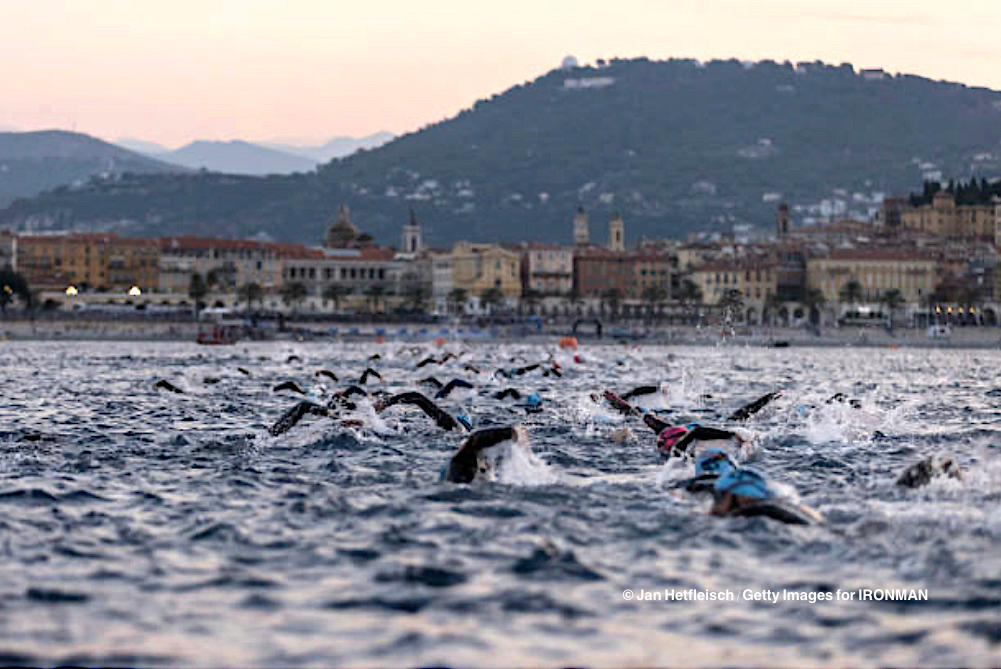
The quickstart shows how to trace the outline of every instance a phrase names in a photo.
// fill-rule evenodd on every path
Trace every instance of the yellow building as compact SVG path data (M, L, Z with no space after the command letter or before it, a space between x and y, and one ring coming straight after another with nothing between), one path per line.
M24 235L18 237L17 264L32 289L45 290L63 290L71 284L79 289L106 292L127 291L134 285L145 291L156 291L158 284L159 240L138 238L125 238L112 233L69 233L53 235Z
M995 203L958 205L952 193L940 191L934 195L931 203L915 207L905 202L900 203L899 222L905 227L951 238L960 238L964 239L977 238L993 240L996 235L998 219L1001 209ZM893 214L888 214L887 218L893 218Z
M937 283L937 261L913 252L887 251L853 251L836 252L824 257L812 258L807 261L807 283L809 287L820 290L829 304L838 303L843 286L854 280L860 284L863 302L878 302L887 291L898 290L907 304L916 304L935 291Z
M778 286L778 273L775 265L770 263L732 262L716 262L701 266L692 271L691 279L701 290L704 304L716 305L732 290L738 290L744 303L763 302L771 295L776 295Z
M479 297L489 288L498 288L507 297L518 297L522 291L521 281L519 276L520 260L519 254L491 244L474 244L466 242L459 242L452 249L452 288L466 290L467 295Z

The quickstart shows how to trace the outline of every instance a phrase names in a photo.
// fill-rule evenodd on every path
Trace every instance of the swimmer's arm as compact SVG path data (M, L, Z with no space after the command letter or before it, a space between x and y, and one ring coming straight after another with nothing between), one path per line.
M736 433L732 431L702 426L697 426L685 437L690 437L690 440L717 440L736 439L741 442L745 440Z
M746 420L751 416L763 409L767 404L781 395L781 391L773 391L742 407L731 414L727 420L740 421Z
M390 406L397 404L411 404L417 406L433 419L439 427L449 431L458 428L458 423L452 416L443 410L422 394L417 392L405 392L380 401L375 407L375 412L380 413Z
M308 401L304 401L295 405L276 421L269 431L272 436L277 436L286 432L296 425L305 415L310 414L329 417L335 417L338 413L333 410Z

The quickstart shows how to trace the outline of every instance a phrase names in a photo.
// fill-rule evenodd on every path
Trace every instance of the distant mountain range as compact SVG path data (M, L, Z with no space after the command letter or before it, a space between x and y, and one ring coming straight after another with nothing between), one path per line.
M135 139L123 139L116 141L119 145L154 158L192 169L205 169L216 172L245 175L287 174L312 171L320 164L333 159L349 155L360 149L372 149L393 139L393 134L386 132L380 132L362 138L336 137L319 146L284 144L279 142L213 141L195 141L173 151L156 143Z
M395 242L411 205L426 226L432 243L444 245L459 239L569 241L572 215L581 203L591 216L593 238L604 240L606 222L616 210L624 217L629 242L642 235L677 237L695 229L729 229L738 223L771 230L778 201L790 202L800 221L813 212L848 213L874 206L881 195L919 190L923 179L1001 176L1001 93L986 89L828 64L634 59L557 70L479 102L454 117L374 148L326 163L313 172L284 176L244 177L206 173L137 175L23 199L0 211L0 225L50 227L115 222L121 231L137 233L207 232L247 236L263 231L280 240L318 242L340 203L349 204L354 222L382 242Z
M17 198L33 196L41 192L59 187L81 188L94 176L128 173L145 174L183 171L183 168L150 158L83 134L54 130L22 133L14 132L0 132L0 206L5 206Z
M348 156L359 150L371 150L391 141L396 137L391 133L383 131L359 138L345 136L335 137L320 146L311 146L298 143L294 144L279 142L260 142L261 145L288 153L298 155L312 159L319 163L325 163L331 160Z

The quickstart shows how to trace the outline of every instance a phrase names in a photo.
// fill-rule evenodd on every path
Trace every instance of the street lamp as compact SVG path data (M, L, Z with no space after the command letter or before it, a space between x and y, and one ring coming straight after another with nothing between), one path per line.
M142 293L141 289L137 286L134 285L129 289L128 294L133 297L139 297Z
M71 285L65 289L65 294L70 297L75 296L78 294L78 290L75 286Z

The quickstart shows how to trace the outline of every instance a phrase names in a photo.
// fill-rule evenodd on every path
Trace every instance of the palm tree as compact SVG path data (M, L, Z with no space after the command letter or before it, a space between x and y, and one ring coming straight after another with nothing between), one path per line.
M415 311L425 311L427 299L429 298L429 292L423 284L417 283L412 283L405 288L404 294L406 303L412 306Z
M188 296L194 301L194 309L196 320L199 310L204 306L203 299L208 293L208 288L201 274L196 272L191 275L188 290Z
M263 300L263 291L260 285L252 282L253 283L244 284L238 291L238 299L246 304L246 311L249 312L251 304L255 301L259 303Z
M886 305L889 313L889 326L892 331L893 325L893 316L895 311L906 302L906 301L900 290L896 289L892 289L885 292L881 297L881 302Z
M607 308L613 317L617 314L621 298L621 293L618 288L613 287L603 290L601 296L602 305Z
M308 295L308 291L305 285L300 282L286 283L282 289L282 301L288 306L293 307L293 311Z
M382 298L386 291L385 286L378 284L374 284L365 291L369 308L369 311L382 311L382 305L381 307Z
M668 298L668 290L660 285L652 285L646 287L642 292L642 299L649 303L649 311L652 317L657 306Z
M768 323L770 327L774 327L776 317L781 306L781 302L776 294L768 292L764 304L763 320L766 313L768 317Z
M500 288L496 287L492 287L483 291L480 297L481 303L488 308L489 313L493 314L496 308L503 304L504 300L504 295Z
M527 306L530 313L535 313L542 298L542 294L538 291L530 288L525 290L521 300Z
M854 304L862 301L863 294L863 289L861 285L857 280L853 278L841 287L839 294L840 301L844 303Z
M702 304L703 300L703 296L701 288L693 281L689 278L685 278L679 287L677 299L684 309L685 312L694 311L698 305Z
M821 290L814 288L808 288L805 293L803 302L809 314L810 321L814 326L819 325L821 312L826 303L826 298Z
M458 313L460 309L464 312L466 303L468 299L468 295L466 290L461 288L453 288L448 294L447 299L450 309L454 313Z
M329 284L324 290L322 298L333 302L335 306L335 311L340 312L342 299L353 293L353 288L343 284Z
M6 308L15 295L21 298L27 308L31 306L31 294L26 281L22 274L8 270L0 270L0 312L6 314Z

